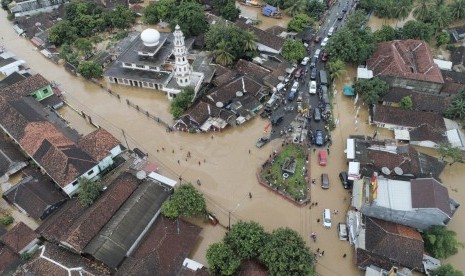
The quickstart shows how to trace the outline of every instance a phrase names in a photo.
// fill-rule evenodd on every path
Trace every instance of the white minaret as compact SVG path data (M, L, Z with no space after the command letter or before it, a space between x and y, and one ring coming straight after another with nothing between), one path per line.
M191 70L190 65L187 59L187 50L184 43L184 36L181 30L179 25L176 25L174 33L174 46L173 53L175 57L175 76L177 84L182 87L188 86L190 83L190 78Z

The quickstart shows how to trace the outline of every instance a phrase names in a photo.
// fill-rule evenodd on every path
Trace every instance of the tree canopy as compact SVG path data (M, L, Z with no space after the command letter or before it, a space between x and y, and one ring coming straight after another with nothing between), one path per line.
M324 2L323 1L315 0L310 0L307 5L307 13L308 15L316 20L320 20L320 18L326 10L326 6Z
M234 274L240 265L241 261L239 257L236 256L229 245L222 242L218 242L220 243L215 243L210 245L207 250L206 255L207 261L209 266L209 270L212 274L227 275L234 275Z
M423 234L423 236L426 251L430 253L434 258L444 259L457 253L460 245L456 238L456 234L453 230L449 230L444 226L433 226Z
M170 218L176 218L181 216L186 217L200 216L206 214L206 203L203 195L199 192L190 184L182 185L176 189L170 199L164 202L162 206L162 214Z
M195 93L194 89L190 87L186 87L178 94L176 96L171 102L170 105L170 113L174 116L172 117L177 118L183 114L191 104L193 100Z
M382 27L373 33L373 38L375 43L379 43L381 42L395 40L397 37L397 33L395 29L389 25L383 25Z
M288 228L278 228L272 232L260 255L259 259L266 265L271 275L294 275L298 276L303 275L315 275L313 264L314 261L313 256L309 250L305 245L305 242L299 234L293 230Z
M300 60L304 58L306 51L304 46L302 42L298 40L291 39L287 39L284 44L282 51L282 56L290 62L295 63Z
M70 21L66 20L63 20L57 23L49 29L49 41L59 46L65 43L74 41L77 37L78 30L77 29Z
M101 191L101 185L99 181L92 181L84 177L80 177L82 178L79 178L79 188L78 199L81 204L82 205L86 207L92 205L92 204L98 197Z
M389 89L389 85L381 79L377 78L371 79L360 79L355 82L353 86L355 91L366 104L371 105L376 104L382 96L386 95Z
M90 61L85 61L87 62L80 63L78 67L77 68L77 72L86 79L97 78L101 77L103 70L102 66L100 64Z
M434 34L434 27L430 24L419 21L413 20L409 20L411 21L406 22L403 27L400 34L400 38L405 39L418 39L422 40L429 41Z
M333 81L341 77L346 73L345 66L346 66L344 62L342 60L338 59L331 59L330 63L329 61L327 65L327 66L329 73L330 79Z
M239 17L240 11L235 5L235 0L214 0L213 3L213 7L216 12L222 17L227 20L233 22Z
M450 119L457 119L461 120L465 119L465 89L462 89L453 99L450 105L446 111L446 112L445 116Z
M230 231L228 232L224 238L225 243L231 246L231 248L240 258L245 259L252 259L258 257L261 250L266 243L267 235L262 226L257 223L252 221L248 222L239 221L231 227Z
M459 162L463 163L464 161L464 157L460 148L452 146L450 143L443 143L442 145L441 143L437 149L441 157L441 160L444 160L446 158L450 158L450 165L454 164L455 162Z
M430 271L430 275L433 276L463 276L463 273L460 271L455 269L452 265L448 264L444 264L446 265L442 265L436 269L432 271Z
M373 52L375 48L375 45L373 40L373 36L369 28L365 28L364 30L352 29L345 27L334 34L329 41L326 47L328 52L332 58L339 59L345 62L359 64L365 62Z
M313 22L312 18L305 14L297 14L290 20L287 27L288 29L288 31L300 32L302 31Z
M400 107L404 108L405 109L412 109L413 105L413 102L411 96L406 96L402 98L400 102Z

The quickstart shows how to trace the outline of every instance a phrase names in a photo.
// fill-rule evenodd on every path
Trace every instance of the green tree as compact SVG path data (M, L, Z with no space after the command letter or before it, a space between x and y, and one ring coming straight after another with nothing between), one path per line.
M111 27L116 28L122 29L127 28L132 25L135 21L135 14L128 8L121 5L118 5L117 7L110 12L111 22Z
M178 3L174 0L161 0L147 6L144 10L143 15L143 21L149 24L157 24L161 20L166 22L170 22L170 20L174 17Z
M200 216L206 214L206 204L203 195L199 192L189 183L189 184L181 186L174 191L169 200L165 201L162 206L162 213L169 218L186 217Z
M430 253L434 258L444 259L457 253L460 245L456 238L456 232L449 230L444 226L433 226L423 234L423 238L425 243L425 247L426 251Z
M8 9L9 11L8 6L13 0L1 0L1 5L3 10L4 9L6 11L8 11Z
M82 55L87 56L91 54L93 49L92 43L88 40L84 38L79 38L74 41L74 46L81 54Z
M465 17L465 0L453 0L451 4L449 5L452 17L455 20L464 19Z
M460 271L455 269L452 265L448 264L444 264L446 265L441 265L441 266L434 270L430 271L430 276L463 276L463 273Z
M433 4L431 0L415 0L414 8L413 11L413 15L417 20L424 21L430 16L430 13L433 7Z
M243 46L244 44L243 49L246 52L254 52L257 50L257 46L256 43L257 39L252 31L248 30L244 32Z
M77 67L77 72L86 79L97 78L101 77L103 70L101 65L97 63L91 61L87 61L82 63Z
M307 7L307 12L309 16L316 20L320 20L320 18L322 15L326 10L326 6L323 1L313 0L312 0L308 2Z
M412 109L413 105L413 102L411 96L406 96L402 98L400 102L400 107L404 109Z
M73 50L69 44L63 44L61 48L60 55L60 57L64 59L69 63L76 67L78 67L78 66L80 62L80 58L78 54L74 51Z
M289 39L287 39L284 44L282 51L282 56L290 62L295 63L299 60L303 59L305 55L305 48L302 42L297 40Z
M436 38L436 46L439 47L443 45L445 45L449 43L450 39L450 35L446 32L441 32Z
M373 33L373 38L375 43L379 43L381 42L395 40L397 34L395 29L389 25L383 25L381 28Z
M396 1L394 5L394 3L392 3L395 8L394 9L393 14L393 18L397 19L398 20L404 20L409 16L410 12L412 9L413 1L411 0L399 0L401 1Z
M260 255L260 261L266 265L271 275L315 275L313 264L313 257L301 236L293 230L288 228L278 228L272 232Z
M454 98L454 99L446 111L446 117L450 119L458 119L463 120L465 117L465 99L461 98Z
M376 104L382 96L386 95L389 89L389 85L381 79L377 78L371 79L360 79L355 82L353 86L355 91L366 104L371 105Z
M306 10L307 6L306 0L295 0L293 4L286 9L286 11L290 16L294 16L300 14L301 14Z
M70 21L66 20L63 20L57 23L49 29L49 36L48 34L49 41L57 45L57 46L61 45L65 43L71 43L77 38L78 30Z
M352 31L355 30L360 30L364 25L366 22L367 18L367 14L365 11L361 10L357 10L354 12L349 16L348 17L345 24L345 27Z
M92 205L95 200L97 199L100 194L101 190L101 185L99 181L93 181L84 177L80 177L82 178L79 178L79 184L78 199L82 206L86 207Z
M428 23L426 23L419 21L411 20L406 23L405 24L402 29L400 34L401 38L406 39L418 39L428 41L430 40L434 33L434 29L432 25Z
M5 225L3 226L7 226L13 223L14 222L14 218L9 214L5 214L1 216L0 217L0 224Z
M347 72L345 69L345 64L342 60L338 59L333 59L327 64L330 78L333 81L340 78Z
M186 109L190 106L194 98L195 93L194 89L190 87L186 87L171 101L170 106L170 113L174 116L172 117L177 118L183 114Z
M231 227L230 231L226 235L224 238L224 242L229 245L234 252L242 259L251 259L255 258L259 255L261 250L266 243L267 235L262 226L257 223L252 221L248 222L239 221Z
M222 275L234 275L236 271L240 265L240 260L234 253L230 247L222 242L214 243L209 246L206 253L207 263L208 261L209 269L210 273L217 275L217 274Z
M217 63L224 66L228 66L234 62L234 57L231 53L232 51L231 49L225 40L222 40L217 46L217 48L213 51L213 55Z
M287 27L288 31L300 32L302 31L308 26L312 23L313 23L311 18L305 14L297 14L290 20Z
M235 5L235 1L233 0L214 0L213 5L213 6L217 13L225 19L233 22L236 21L239 16L240 12L240 8L239 10Z
M368 57L373 53L375 45L373 39L373 35L369 28L363 29L365 30L351 29L344 27L333 35L329 41L326 47L328 52L332 58L339 59L347 63L352 63L359 64L365 62Z
M186 37L195 36L204 33L208 28L208 23L202 5L198 3L194 2L186 2L180 2L175 11L173 18L170 19L170 24L173 30L176 24L178 24Z
M439 31L446 27L451 23L452 19L451 11L450 10L447 6L443 5L438 7L431 11L430 15L425 22L431 24L435 30Z

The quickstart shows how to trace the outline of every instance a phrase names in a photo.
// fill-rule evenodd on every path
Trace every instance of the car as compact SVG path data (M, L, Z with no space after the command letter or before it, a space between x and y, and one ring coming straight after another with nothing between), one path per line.
M342 12L338 14L337 20L339 20L339 21L343 19L344 15L344 13Z
M316 49L314 55L315 58L318 59L321 53L321 49Z
M325 150L320 150L318 153L318 161L320 166L326 166L327 164L327 151Z
M339 239L343 241L347 241L348 239L347 231L347 227L345 223L339 223L338 226L338 233Z
M332 224L331 219L331 210L329 209L324 209L323 216L323 226L326 228L331 228Z
M334 26L333 28L332 26L328 31L328 35L327 33L328 37L331 37L333 33L335 30Z
M310 59L310 57L304 57L302 61L301 60L301 65L303 65L303 66L307 65L307 64Z
M327 45L329 39L327 36L326 39L325 37L321 43L321 46L324 47Z
M329 54L326 52L324 52L321 58L322 61L324 62L328 61L329 57Z
M324 189L329 189L329 178L328 174L324 173L322 173L321 176L321 187Z
M295 71L294 76L296 78L300 78L304 70L304 68L299 68Z
M342 10L343 13L346 13L348 9L348 6L344 6Z
M309 94L316 94L317 90L317 86L316 81L311 81L309 85Z
M297 92L297 90L291 89L291 91L289 93L288 97L288 101L293 101L295 99Z
M314 80L316 79L317 72L316 68L313 68L311 72L310 77L313 81Z
M298 81L294 81L294 82L291 88L291 91L297 91L297 90L299 86L299 82Z
M315 43L319 43L321 41L321 37L320 36L316 36L315 35L314 40Z
M316 107L315 109L314 107L314 116L313 116L315 121L320 121L321 119L321 113L320 108Z
M259 148L263 147L266 144L270 141L270 137L268 136L263 137L259 138L257 142L256 143L256 147Z
M316 65L317 59L314 55L314 57L312 57L310 65L310 68L314 68Z
M322 130L316 130L315 135L315 144L318 146L322 146L324 145L324 141L323 132Z
M349 189L350 187L350 186L347 173L345 172L340 172L339 177L341 181L341 183L344 188L345 189Z
M276 112L272 114L270 120L272 125L275 126L279 125L283 120L284 118L284 114L281 112Z

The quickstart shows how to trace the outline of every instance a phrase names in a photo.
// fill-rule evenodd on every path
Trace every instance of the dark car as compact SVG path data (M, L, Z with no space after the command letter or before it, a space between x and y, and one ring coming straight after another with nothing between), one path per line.
M324 189L329 189L329 185L330 185L328 174L323 173L322 175L321 173L321 187Z
M323 146L324 142L323 131L321 130L316 130L315 135L315 144L318 146Z
M343 12L339 14L337 18L337 20L342 20L344 16L344 13Z
M349 189L350 187L350 186L347 173L345 172L340 172L339 177L344 188L345 189Z
M271 124L274 126L278 125L283 121L284 115L283 113L272 114L270 121L271 119Z
M259 148L263 147L266 144L270 141L270 137L268 136L264 136L266 137L259 138L257 142L256 143L256 147Z
M316 78L317 72L316 68L313 68L311 72L310 78L313 80L317 79Z
M314 121L320 121L321 119L321 112L319 108L317 106L314 110Z
M329 54L326 52L324 52L321 58L322 61L325 62L329 59Z
M319 43L321 41L321 37L320 36L316 36L315 35L314 40L315 43Z

